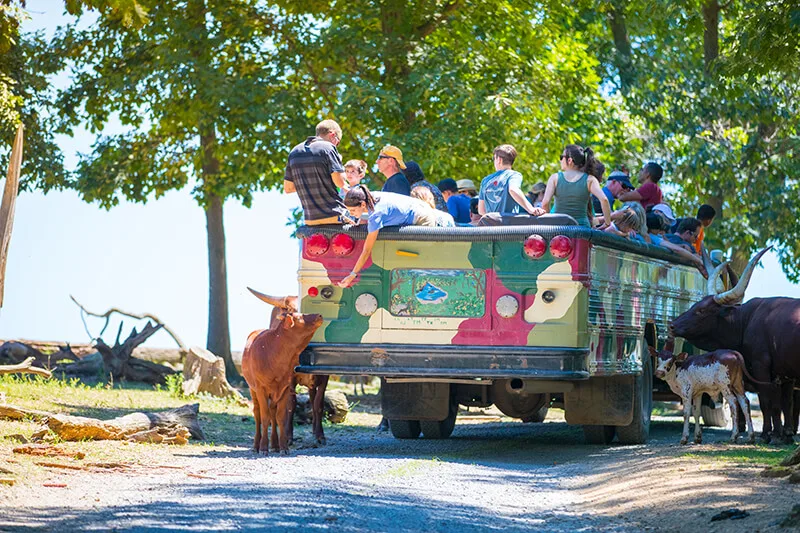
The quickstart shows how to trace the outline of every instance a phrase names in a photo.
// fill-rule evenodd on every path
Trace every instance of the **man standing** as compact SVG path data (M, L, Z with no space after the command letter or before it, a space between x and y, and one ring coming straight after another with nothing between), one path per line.
M390 192L410 196L410 184L407 178L401 171L407 168L404 162L401 150L395 146L387 145L381 151L377 160L378 169L387 179L382 188L382 192Z
M543 209L534 207L528 200L522 190L522 175L512 168L517 155L515 148L507 144L496 147L493 153L493 162L496 171L482 180L479 193L478 212L482 216L488 213L497 213L501 215L516 215L525 212L533 216L545 214Z
M284 183L284 190L286 194L297 192L302 206L306 225L333 224L338 223L340 213L346 211L336 187L346 189L346 176L341 157L336 148L341 139L342 131L339 125L333 120L324 120L316 126L316 136L309 137L291 150L285 172Z
M602 189L609 202L609 207L613 212L615 201L624 193L635 190L627 174L620 170L614 170L609 176L606 184ZM601 213L600 201L596 197L592 196L593 207L595 213Z
M716 215L716 210L711 206L707 204L702 204L697 212L697 218L701 223L700 231L696 241L695 240L694 246L698 254L700 254L702 249L704 238L704 229L711 225Z
M621 202L636 201L640 202L645 209L662 203L663 196L658 184L663 174L663 170L661 166L654 162L649 162L644 166L639 175L639 179L641 186L635 190L621 194L618 198Z

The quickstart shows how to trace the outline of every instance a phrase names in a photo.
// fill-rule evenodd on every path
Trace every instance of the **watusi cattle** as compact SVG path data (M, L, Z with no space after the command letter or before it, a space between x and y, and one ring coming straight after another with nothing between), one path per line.
M745 367L744 359L739 352L724 349L688 357L686 351L674 356L671 339L661 352L649 347L651 355L655 358L655 376L666 381L673 392L681 397L684 408L684 426L680 444L688 443L690 418L693 411L695 418L695 443L702 443L702 431L700 422L701 402L702 395L706 393L713 397L721 393L730 407L733 427L731 441L735 443L740 435L737 414L740 408L745 418L749 442L753 443L755 438L749 406L745 393L743 375L752 380Z
M295 373L293 385L290 394L290 417L292 421L296 407L296 398L295 385L299 384L306 387L309 392L309 400L312 406L312 433L319 444L326 444L322 422L325 393L330 376L303 374ZM273 306L270 322L270 329L274 329L280 321L281 313L295 313L299 311L299 304L297 296L276 297L267 295L248 287L249 291L261 300ZM289 424L288 437L290 444L293 440L293 424Z
M800 375L800 353L797 349L800 344L800 299L780 297L768 298L754 298L742 304L746 289L756 265L769 248L765 248L751 259L734 287L726 291L716 291L717 279L727 264L718 265L709 275L707 296L673 321L670 326L671 335L684 338L695 346L706 350L731 349L741 353L752 375L763 384L756 387L765 421L762 437L767 443L774 437L791 443L792 402L786 399L793 397L785 391ZM781 411L786 422L785 430L781 422Z
M256 427L253 451L267 455L271 443L273 450L279 450L284 454L288 453L289 433L292 423L292 401L294 394L294 368L298 364L299 356L322 323L322 316L317 314L283 313L274 328L254 331L249 335L242 357L242 373L250 388ZM268 427L272 428L271 439L268 431Z

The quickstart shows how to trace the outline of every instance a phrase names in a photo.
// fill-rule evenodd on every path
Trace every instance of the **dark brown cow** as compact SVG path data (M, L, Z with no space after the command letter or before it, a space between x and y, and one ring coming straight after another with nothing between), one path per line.
M716 267L709 276L709 295L674 320L670 326L672 335L683 338L700 348L710 350L725 348L740 351L755 379L771 385L758 385L757 389L765 421L762 437L768 443L773 436L788 442L792 441L791 432L792 407L790 387L794 380L800 379L800 353L797 348L800 344L800 299L778 297L774 298L755 298L742 305L744 294L756 264L769 248L765 248L753 257L744 270L741 277L732 289L720 292L716 290L716 281L726 263ZM781 410L787 423L784 431L781 421Z
M682 398L684 409L684 426L681 441L682 446L688 442L690 416L694 411L695 421L695 443L702 443L702 431L700 422L701 398L704 393L714 397L721 393L731 408L732 428L731 442L737 442L739 434L739 427L737 414L740 410L744 415L750 443L754 442L755 438L748 401L745 394L743 375L754 381L747 371L741 354L733 350L720 350L688 357L686 351L674 356L672 349L672 342L668 341L664 349L658 352L650 346L650 353L655 359L655 376L667 382L673 392Z
M290 419L292 421L296 407L296 400L295 385L299 384L306 387L309 392L309 400L312 406L312 432L318 444L326 444L322 423L324 403L324 397L328 382L329 376L293 373L294 381L290 391ZM270 322L270 329L274 329L280 322L280 318L283 313L295 313L299 312L298 297L294 296L276 297L267 295L248 287L249 291L261 300L273 306ZM293 440L293 424L289 424L288 437L290 444ZM298 364L296 360L294 367Z

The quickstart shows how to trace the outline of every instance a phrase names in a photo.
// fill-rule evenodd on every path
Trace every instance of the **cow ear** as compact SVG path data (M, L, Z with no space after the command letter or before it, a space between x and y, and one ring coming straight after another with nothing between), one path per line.
M294 318L291 313L286 313L284 316L284 323L287 328L291 328L295 326L295 322Z
M676 360L681 362L686 360L688 356L688 353L686 352L682 352L676 356Z

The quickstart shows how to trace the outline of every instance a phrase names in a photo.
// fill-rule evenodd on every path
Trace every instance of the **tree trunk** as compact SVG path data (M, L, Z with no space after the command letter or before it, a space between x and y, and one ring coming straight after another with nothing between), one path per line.
M231 355L228 308L228 297L224 230L223 219L223 202L218 196L211 194L207 202L206 210L209 268L209 300L207 349L223 358L227 375L232 377L239 377Z
M619 73L621 88L624 94L628 92L633 83L632 50L626 24L624 10L625 4L625 0L616 0L610 3L610 8L607 14L616 52L615 57L616 66Z
M706 0L703 5L704 33L704 57L705 75L710 76L713 63L719 56L719 16L721 8L717 0Z
M184 377L183 390L184 395L188 396L203 392L219 397L228 397L247 406L246 401L238 391L227 382L224 361L209 351L198 347L192 347L187 353L183 370Z

